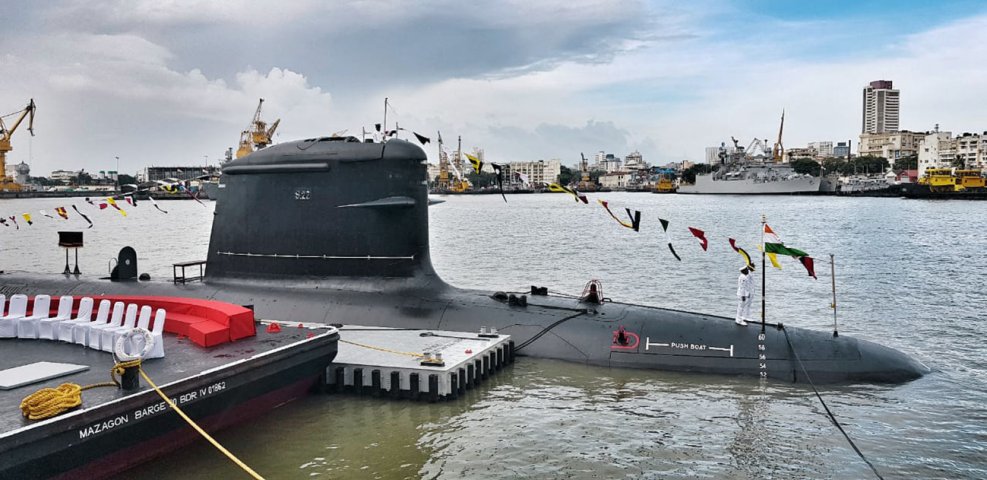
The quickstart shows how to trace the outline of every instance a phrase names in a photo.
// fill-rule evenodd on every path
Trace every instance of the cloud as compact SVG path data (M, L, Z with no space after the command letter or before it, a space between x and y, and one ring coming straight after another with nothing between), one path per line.
M4 57L3 62L31 75L7 75L8 85L0 95L3 105L18 105L33 97L38 105L35 127L38 137L30 140L15 137L11 160L31 162L34 175L45 175L58 168L98 170L116 167L105 163L120 155L123 171L133 172L147 165L180 164L202 164L208 157L214 164L227 148L236 145L240 131L248 125L259 97L266 98L264 118L280 115L292 118L291 126L282 130L298 136L326 135L332 97L320 88L310 85L304 75L285 69L273 68L265 74L250 69L235 73L233 82L208 77L199 70L177 71L167 66L173 55L167 48L131 34L114 35L79 33L65 33L46 37L38 37L26 47Z
M381 120L384 96L395 106L387 120L429 135L441 130L447 142L461 135L466 145L484 148L488 157L499 161L559 158L572 165L580 153L602 150L622 156L637 148L649 162L704 158L704 148L736 137L746 144L754 137L775 141L781 109L787 111L784 144L790 148L810 141L855 139L860 129L860 89L871 80L887 78L902 90L902 127L913 129L982 130L984 100L974 93L987 81L985 69L976 61L987 53L987 15L974 12L928 22L897 23L871 14L804 17L793 8L779 16L732 1L664 2L568 1L465 4L448 0L417 2L255 2L68 0L41 3L15 0L0 44L0 110L10 111L33 96L39 105L36 137L28 150L16 136L14 158L32 152L39 171L85 166L118 155L133 167L216 158L236 142L261 97L266 121L282 118L278 139L302 138L347 129L352 133Z

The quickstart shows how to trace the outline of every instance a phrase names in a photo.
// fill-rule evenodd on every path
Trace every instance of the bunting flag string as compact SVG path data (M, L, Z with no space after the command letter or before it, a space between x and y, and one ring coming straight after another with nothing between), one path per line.
M97 206L96 205L89 197L86 197L85 200L88 203L93 206Z
M557 193L567 193L574 196L576 202L582 201L584 204L588 204L588 198L580 193L574 189L561 185L557 183L550 183L547 187L549 191Z
M53 219L56 218L46 212L45 210L39 210L39 211L43 216Z
M639 231L640 223L640 211L636 211L632 214L630 208L625 208L626 211L631 220L630 223L621 220L610 210L608 202L598 198L598 203L609 213L611 217L621 225L626 228L632 229L637 232Z
M490 163L495 172L497 176L498 187L501 194L506 204L507 203L506 196L503 189L503 180L502 165L494 163Z
M73 203L72 207L74 211L87 221L88 225L87 229L88 228L92 228L93 227L93 223L90 218L77 209L79 208L77 208Z
M479 174L483 166L483 162L477 157L473 155L467 153L463 155L465 155L472 165L476 173Z
M732 249L743 257L746 263L745 264L750 267L753 267L753 263L748 253L742 248L737 246L735 238L729 238L729 243Z
M424 136L416 132L412 132L419 142L423 145L430 143L430 138Z
M0 224L1 224L6 227L9 227L8 223L7 225L7 220L4 218L0 217Z
M679 261L681 261L681 259L674 249L671 240L668 230L669 221L661 218L659 218L659 221L665 234L667 242L668 247L673 256Z
M692 227L688 227L689 231L700 241L700 245L705 252L708 248L708 241L705 236L705 231Z
M114 208L121 213L122 216L126 217L127 215L126 211L125 211L117 205L116 201L111 197L107 197L106 199L108 204Z
M148 199L156 209L166 214L168 213L168 212L162 209L153 198L149 194Z
M16 219L16 216L13 215L8 217L14 225L15 226L18 231L19 229L19 225Z
M29 226L33 225L33 222L30 214L25 212L25 213L22 214L22 216L25 220Z

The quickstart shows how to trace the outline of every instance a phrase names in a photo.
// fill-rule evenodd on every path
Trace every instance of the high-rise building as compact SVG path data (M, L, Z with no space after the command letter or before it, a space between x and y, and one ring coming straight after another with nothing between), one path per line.
M892 80L879 80L871 82L863 90L862 134L870 134L894 132L899 131L899 90L892 88Z
M812 142L808 143L808 148L815 150L817 157L825 158L834 156L834 146L832 141L821 141L817 142Z

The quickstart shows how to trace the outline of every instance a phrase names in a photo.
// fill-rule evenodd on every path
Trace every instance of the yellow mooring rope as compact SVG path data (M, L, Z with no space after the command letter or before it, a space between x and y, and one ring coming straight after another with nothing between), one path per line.
M67 410L81 405L81 392L92 388L120 386L117 376L121 376L126 368L139 367L142 362L138 359L130 361L117 363L110 371L112 382L106 382L94 384L83 387L73 383L64 383L55 388L44 388L24 398L20 404L23 416L31 420L38 420L53 417Z
M220 444L201 428L176 405L171 400L168 396L163 393L160 389L147 375L141 368L140 371L141 376L151 385L161 398L185 420L192 427L232 461L255 479L260 480L264 480L261 476L240 460L232 453Z
M20 405L23 415L31 420L43 419L55 416L69 409L81 405L81 392L92 388L112 386L120 386L117 376L122 376L125 368L138 367L141 375L153 388L162 399L192 427L232 461L255 479L264 480L262 477L220 444L200 427L177 406L171 400L148 376L140 366L141 360L137 359L130 361L117 363L110 371L112 382L105 382L81 387L77 384L65 383L55 388L44 388L24 398Z
M421 358L426 356L419 353L398 351L389 349L350 341L342 340L340 338L339 342L345 343L369 349L390 353L415 357L416 358Z

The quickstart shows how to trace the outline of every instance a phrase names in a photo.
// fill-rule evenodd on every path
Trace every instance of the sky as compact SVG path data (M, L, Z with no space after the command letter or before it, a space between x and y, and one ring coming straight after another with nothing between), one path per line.
M601 150L622 157L636 150L651 164L705 159L705 148L737 138L743 146L756 137L776 141L781 113L785 112L784 146L803 147L810 141L857 141L861 126L861 89L872 80L888 79L901 91L901 128L920 132L939 127L955 133L987 131L987 64L987 3L980 1L844 1L722 0L662 1L562 0L471 2L448 0L393 1L137 0L5 0L0 31L0 116L23 109L32 97L37 105L33 138L23 125L14 135L7 163L28 162L33 176L45 176L55 169L116 170L131 174L146 166L217 165L251 120L260 98L265 100L261 117L269 123L280 118L275 143L338 133L357 136L384 120L384 98L388 99L387 127L401 126L409 140L415 131L433 140L423 147L432 162L438 161L437 131L452 150L459 136L465 149L482 148L488 161L504 162L559 158L568 166Z

